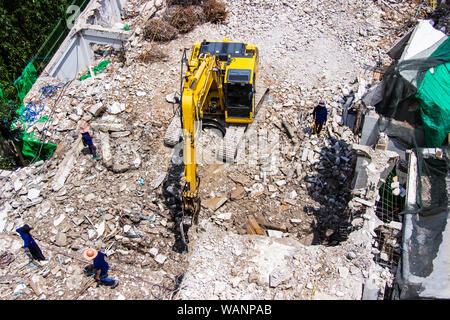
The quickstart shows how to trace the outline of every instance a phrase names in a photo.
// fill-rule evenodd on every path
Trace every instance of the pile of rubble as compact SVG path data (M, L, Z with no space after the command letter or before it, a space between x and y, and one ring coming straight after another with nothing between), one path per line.
M224 24L203 24L169 42L155 44L142 32L149 17L162 18L164 1L128 1L125 9L128 18L123 21L134 31L124 53L98 50L96 63L110 59L104 71L81 81L77 79L68 82L45 99L42 114L49 116L49 121L36 124L26 130L59 145L53 157L13 172L1 171L0 241L2 249L14 255L13 260L1 265L0 296L4 299L170 299L175 293L178 276L185 273L178 299L273 299L361 299L362 285L382 291L394 276L373 261L374 230L380 223L364 204L354 200L351 190L358 138L350 127L344 125L343 110L350 97L358 97L373 80L373 70L357 76L361 69L387 63L386 49L399 35L393 36L390 28L401 27L414 9L410 2L396 5L404 13L400 14L380 3L368 0L349 3L342 1L226 1L228 16ZM179 150L165 147L163 141L166 128L176 113L164 97L178 90L181 49L204 39L219 40L223 38L257 44L260 50L260 82L270 86L270 96L253 130L262 137L256 148L248 143L243 145L236 163L200 163L202 209L198 228L190 230L190 252L181 254L173 250L178 238L173 213L180 209L179 192L182 185L182 165L172 163ZM86 287L81 253L85 247L94 247L106 253L112 269L111 277L122 281L117 289ZM49 260L38 267L28 263L15 230L26 223L34 227L32 233ZM318 136L311 134L311 111L319 100L326 100L329 114L326 133ZM96 162L83 146L78 129L81 121L88 121L102 159ZM41 76L24 100L37 100L44 85L58 85L60 80ZM142 58L156 47L165 55L164 59L148 61ZM217 137L206 131L202 141L206 144Z

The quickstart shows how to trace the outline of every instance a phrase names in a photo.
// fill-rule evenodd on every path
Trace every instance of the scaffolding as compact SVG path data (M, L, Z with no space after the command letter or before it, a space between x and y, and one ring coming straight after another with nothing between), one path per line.
M391 272L395 274L401 255L401 227L394 227L395 223L400 226L401 218L399 213L403 211L405 199L402 195L395 195L392 185L398 182L396 180L397 175L395 167L388 176L385 182L379 189L379 199L376 203L376 215L384 224L375 229L375 246L376 250L374 256L375 262L384 267L387 267Z
M405 198L400 195L394 195L393 191L392 184L398 182L394 180L397 175L395 167L391 172L386 179L385 183L380 187L379 192L379 199L376 203L376 214L380 220L385 223L389 223L392 221L400 222L400 216L399 214L403 209L405 201Z

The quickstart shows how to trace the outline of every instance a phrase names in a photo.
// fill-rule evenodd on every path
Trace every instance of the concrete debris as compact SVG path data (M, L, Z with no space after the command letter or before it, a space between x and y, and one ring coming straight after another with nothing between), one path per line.
M267 230L267 233L269 237L282 238L283 236L283 232L276 230Z
M57 246L62 247L68 246L67 245L67 237L65 233L60 232L56 234L55 243Z
M152 257L156 257L159 251L157 248L151 248L149 251L149 252Z
M106 111L106 106L102 104L104 103L98 102L89 109L89 113L93 115L91 116L98 117L102 112Z
M166 173L163 173L159 174L159 175L154 182L153 187L155 189L159 187L164 180L166 176Z
M377 64L388 65L391 59L384 53L397 36L391 30L400 29L417 9L411 1L394 4L403 11L404 17L386 11L381 4L368 0L345 3L333 0L324 2L268 1L226 0L228 16L226 24L202 25L184 36L159 45L167 55L167 59L155 62L142 60L150 43L145 23L162 13L164 1L127 1L122 10L126 13L108 27L96 25L107 18L92 12L90 21L104 32L113 30L116 23L128 24L133 30L119 32L131 37L124 41L125 53L121 60L118 49L95 47L92 66L107 58L111 60L103 72L82 81L76 80L88 70L81 70L74 81L68 82L57 104L48 96L41 116L52 118L44 126L37 122L27 130L58 145L53 158L13 171L0 170L0 248L13 253L16 259L0 271L0 279L14 273L17 281L0 288L1 299L72 299L83 288L81 254L85 247L94 247L108 254L111 276L121 280L121 285L114 290L89 287L77 299L158 299L148 285L116 270L120 269L172 289L176 275L185 274L182 288L174 295L174 299L327 299L358 299L375 296L365 281L370 278L381 295L394 276L373 260L372 246L375 229L379 224L372 213L376 189L364 186L362 193L355 196L350 188L358 156L366 159L364 168L372 184L378 181L387 164L398 156L388 151L362 146L354 130L342 123L345 104L361 95L373 79L370 73L357 77L359 72ZM225 38L258 44L260 51L260 83L270 84L270 94L252 128L256 134L243 143L234 164L211 164L208 158L222 139L208 130L198 139L199 150L212 151L199 154L200 195L202 208L197 232L190 233L189 256L173 251L183 180L182 158L164 144L164 136L173 117L178 115L172 105L179 82L179 48L191 46L194 40ZM32 233L48 260L42 267L30 267L15 229L26 223L33 227ZM323 134L316 136L311 131L311 111L320 99L326 101L329 115ZM88 121L100 159L95 160L80 139L79 124ZM23 101L37 101L44 85L61 83L60 79L41 75ZM391 229L401 230L400 223L391 223ZM160 297L170 297L164 289Z
M230 220L232 216L232 213L228 212L226 213L222 213L218 215L217 216L218 219L223 220Z
M40 193L40 190L36 189L30 189L28 192L27 196L29 200L35 200L38 196L39 198Z
M157 263L160 264L164 264L164 263L167 259L167 257L165 255L159 254L154 258Z
M246 194L247 193L244 187L240 185L239 185L231 192L230 193L230 199L233 200L238 200L244 198L244 197Z
M365 206L372 207L375 205L375 202L371 202L360 198L358 197L354 197L353 200L354 200L365 205Z
M107 108L107 111L110 113L115 115L116 114L120 113L125 110L125 106L126 107L124 103L115 102Z
M38 297L42 295L42 294L46 294L47 292L45 288L45 279L40 275L34 274L30 279L30 285L34 292Z

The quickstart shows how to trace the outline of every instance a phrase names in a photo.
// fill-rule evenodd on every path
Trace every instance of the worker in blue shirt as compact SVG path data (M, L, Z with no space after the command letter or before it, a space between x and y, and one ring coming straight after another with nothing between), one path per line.
M118 280L114 280L107 277L108 273L109 266L104 257L104 253L103 253L92 248L89 248L84 251L83 256L87 261L93 261L93 265L96 271L95 276L94 275L96 281L100 281L106 285L108 285L114 288L118 286L119 282Z
M324 101L320 101L316 107L314 109L312 115L313 115L314 123L314 133L318 135L320 134L323 128L323 126L327 120L327 110L325 106L325 102Z
M87 124L83 124L85 125L82 125L80 130L82 137L83 144L89 148L93 156L93 158L97 160L101 158L97 156L95 144L94 146L93 142L92 137L89 132L89 127Z
M35 260L41 261L42 260L46 260L46 259L41 250L31 235L29 231L33 229L27 224L26 224L22 227L15 230L17 231L24 241L24 247L25 251L30 259L30 261Z

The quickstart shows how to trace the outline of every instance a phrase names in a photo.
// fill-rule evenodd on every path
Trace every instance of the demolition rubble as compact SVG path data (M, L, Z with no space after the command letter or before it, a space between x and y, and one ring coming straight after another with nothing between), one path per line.
M127 1L124 10L128 18L123 21L132 31L124 53L96 48L94 65L110 59L103 71L79 81L88 70L81 70L77 78L67 82L42 74L24 101L38 99L41 86L65 84L45 99L44 113L51 121L37 123L25 129L58 146L52 158L12 171L1 170L0 247L6 253L0 266L0 296L2 300L69 299L93 300L98 299L382 299L385 288L392 284L395 272L377 263L373 256L377 253L375 229L385 224L374 213L380 174L399 156L393 152L359 145L359 133L346 123L348 116L343 113L350 105L360 107L362 94L376 82L377 67L389 64L391 59L384 53L401 35L401 28L413 17L417 8L413 2L402 2L393 10L379 1L261 1L225 1L228 15L224 23L203 23L169 41L156 42L143 35L147 22L165 15L166 1ZM209 161L207 149L218 137L211 131L204 131L200 143L206 161L199 164L201 208L198 225L189 231L189 252L180 253L173 249L175 241L174 221L167 196L179 192L167 179L183 173L172 165L179 149L166 147L163 141L166 130L176 111L165 97L179 91L181 49L204 39L224 39L256 44L260 50L260 81L270 87L269 96L250 137L238 152L237 164ZM89 284L82 253L88 246L106 253L112 278L121 280L116 289ZM23 242L14 230L25 224L32 226L32 233L48 260L37 265L29 262L22 248ZM311 112L320 99L326 101L329 114L325 134L313 135ZM366 156L367 189L355 193L352 188L358 154ZM82 121L88 122L101 160L94 160L82 143L79 129ZM146 60L141 58L156 49L162 59ZM358 122L358 112L353 110L350 114Z

